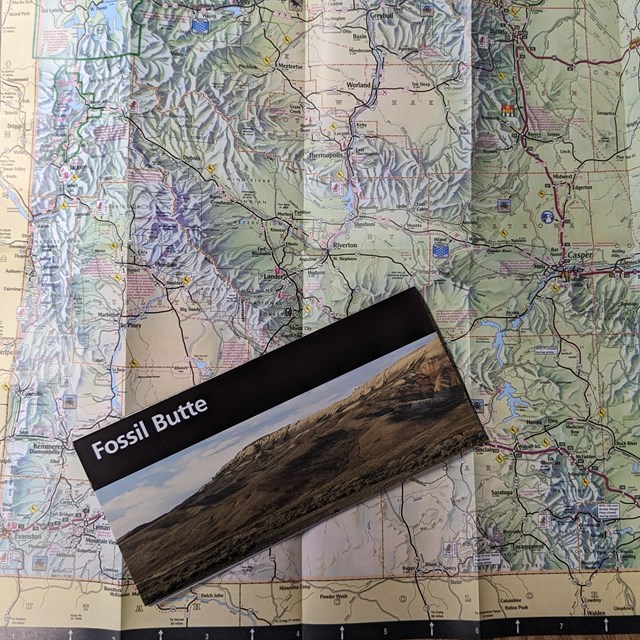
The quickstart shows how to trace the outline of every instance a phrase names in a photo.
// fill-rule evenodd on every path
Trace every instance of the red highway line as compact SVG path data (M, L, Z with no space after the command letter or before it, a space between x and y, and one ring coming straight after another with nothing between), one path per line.
M518 453L524 455L540 455L548 453L562 453L568 457L580 470L597 476L604 480L605 485L608 491L623 495L633 501L636 506L640 506L640 502L631 494L623 490L610 486L608 477L604 474L595 470L581 466L576 460L572 453L563 447L552 447L544 449L532 450L521 450L497 443L489 443L488 446L498 448L513 453Z
M637 48L635 46L629 45L622 55L618 58L613 60L605 60L593 61L586 59L573 62L568 62L555 55L549 56L545 56L539 55L532 51L524 39L517 35L527 52L534 58L538 60L543 60L556 61L566 66L574 67L583 64L591 65L595 66L616 64L622 62L630 50Z

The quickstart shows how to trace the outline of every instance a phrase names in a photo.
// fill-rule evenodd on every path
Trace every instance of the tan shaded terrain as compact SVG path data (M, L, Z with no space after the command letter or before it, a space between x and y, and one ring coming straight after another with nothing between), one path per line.
M452 455L485 441L485 436L457 376L437 339L403 358L361 386L347 398L256 441L245 447L196 493L164 515L133 530L118 541L144 601L149 603L292 535Z

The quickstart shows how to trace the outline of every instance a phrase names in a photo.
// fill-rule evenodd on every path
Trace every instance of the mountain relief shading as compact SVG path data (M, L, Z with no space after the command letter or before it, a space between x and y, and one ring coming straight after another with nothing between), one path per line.
M457 374L437 338L404 357L354 390L348 397L251 443L220 469L211 481L169 512L129 532L118 541L130 571L145 602L153 602L300 531L460 451L476 446L486 439Z

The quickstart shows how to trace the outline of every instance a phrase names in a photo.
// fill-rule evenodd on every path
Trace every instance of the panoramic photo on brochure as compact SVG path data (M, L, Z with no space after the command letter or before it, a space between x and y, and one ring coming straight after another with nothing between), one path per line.
M193 445L96 491L142 599L152 603L225 567L300 532L342 510L454 454L484 443L486 439L459 377L436 334L429 335Z
M639 216L640 30L637 0L243 0L0 0L0 274L3 296L0 311L0 520L0 640L160 639L329 640L640 632L640 396L638 392L640 276ZM424 296L490 441L423 468L297 535L273 543L173 597L146 607L116 543L128 521L106 515L74 451L73 442L152 405L297 341L413 286ZM164 507L171 509L194 498L189 491ZM175 547L163 549L167 563L179 554Z

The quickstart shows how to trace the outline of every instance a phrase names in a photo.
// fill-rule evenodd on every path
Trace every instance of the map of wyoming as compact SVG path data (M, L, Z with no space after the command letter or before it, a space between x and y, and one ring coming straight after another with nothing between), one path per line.
M546 618L548 632L580 631L581 620L604 632L638 624L635 595L639 592L640 420L638 385L638 290L637 145L639 28L632 0L459 1L291 0L84 2L15 0L2 4L0 119L2 123L0 261L4 302L0 314L0 392L5 410L1 463L0 599L6 627L0 638L27 637L32 627L81 628L124 630L198 638L224 626L225 638L296 637L313 627L314 637L347 637L361 623L376 623L400 637L534 633ZM142 607L103 515L72 451L71 440L410 286L420 287L448 339L492 444L431 470L156 607Z

